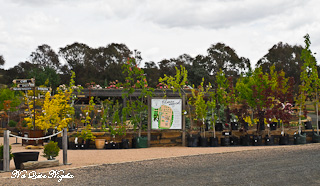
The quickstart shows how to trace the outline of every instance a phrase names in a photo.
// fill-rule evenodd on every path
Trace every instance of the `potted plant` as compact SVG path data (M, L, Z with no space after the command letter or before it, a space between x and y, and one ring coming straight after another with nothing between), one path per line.
M82 139L83 140L81 146L80 144L80 148L87 149L89 148L90 144L90 140L92 140L92 141L96 138L93 134L91 130L91 121L92 123L91 113L94 109L95 104L94 101L94 97L90 97L89 105L87 106L83 109L81 109L83 114L81 121L85 126L85 128L81 131L80 136Z
M272 131L277 129L278 120L276 118L272 118L271 121L271 123L269 123L269 129Z
M294 136L294 144L306 144L306 133L295 133Z
M304 35L305 43L305 47L302 51L301 54L301 58L304 62L302 67L301 68L301 74L300 76L304 83L300 88L302 92L306 91L308 94L313 96L314 103L315 107L316 119L316 129L317 127L316 133L313 133L312 140L314 142L320 142L319 127L319 95L320 81L318 75L318 69L316 60L310 48L311 43L309 34ZM305 123L306 130L307 129L312 129L312 127L311 123ZM301 96L301 100L305 97ZM311 125L306 125L306 124L310 124Z
M230 110L228 107L232 99L233 103L235 101L233 91L228 94L227 89L233 90L232 83L231 79L227 79L224 72L220 69L215 78L216 79L215 90L216 111L217 117L217 121L215 124L215 130L218 131L222 131L224 127L222 122L228 123L230 122L229 111ZM221 138L221 145L230 145L230 137L228 136L224 136L224 138ZM225 109L226 107L227 112L228 110L226 120L225 118L226 112L225 114Z
M207 112L208 106L205 100L204 99L205 94L207 93L209 89L207 88L206 90L204 87L204 78L202 78L202 81L200 85L197 90L193 88L192 91L192 97L189 99L195 109L195 114L196 118L195 118L198 122L200 126L201 135L200 136L200 146L204 147L208 146L208 139L205 134L206 134L205 127L206 127L205 123L205 119L207 115ZM210 82L208 87L212 87L211 86Z
M139 68L134 58L130 58L127 62L122 65L123 73L127 76L125 79L126 82L123 84L118 83L116 87L123 86L123 92L122 97L127 100L127 101L122 110L123 117L123 121L126 121L129 116L130 123L134 126L134 130L138 129L138 137L133 139L132 144L137 147L142 148L148 148L148 138L141 136L141 132L145 127L143 123L145 115L145 111L148 109L147 102L147 97L152 95L153 89L148 87L148 83L144 73L143 69ZM134 98L132 94L134 93L136 89L140 89L142 91L138 97Z
M3 170L3 151L4 145L0 145L0 170ZM10 161L14 156L11 151L11 145L9 145L9 151Z
M80 136L81 137L83 141L80 148L87 149L89 148L90 144L90 140L94 141L95 137L96 138L93 134L91 130L91 125L89 124L85 127L86 128L82 130Z
M14 157L13 156L16 169L20 169L22 163L30 161L38 161L39 153L38 151L29 151L25 152L18 152L12 153Z
M190 127L190 129L188 130L190 130L187 136L187 146L190 147L198 147L199 145L199 133L194 134L193 131L198 131L200 130L198 126L193 126L195 127Z
M250 137L247 133L249 126L253 126L253 123L257 122L257 119L254 119L253 122L250 116L247 116L243 118L242 119L244 123L243 126L243 132L246 132L245 135L241 136L240 139L240 144L243 146L249 146L250 144Z
M44 146L44 149L43 154L45 155L41 155L46 158L48 159L46 160L54 160L56 156L57 157L59 154L60 148L58 147L58 143L53 141L50 141L49 143Z

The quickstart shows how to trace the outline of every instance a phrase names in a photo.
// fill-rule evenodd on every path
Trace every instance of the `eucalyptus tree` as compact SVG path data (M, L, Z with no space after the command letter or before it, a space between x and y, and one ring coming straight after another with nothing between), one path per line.
M275 70L279 72L282 70L285 72L286 77L293 77L295 82L297 86L295 88L296 92L297 92L300 81L301 68L303 64L303 60L301 59L301 55L303 48L302 46L298 45L293 45L293 46L286 43L279 42L279 43L274 45L271 49L269 49L267 54L265 55L257 62L256 67L261 67L264 73L268 72L269 74L270 70L270 67L274 65L275 66Z
M4 84L9 85L13 84L12 83L12 80L17 79L21 79L28 78L32 76L32 74L30 74L31 71L36 68L36 65L29 62L30 61L24 61L26 62L21 62L13 67L6 70L5 74L3 78Z
M204 60L204 65L209 74L214 76L219 72L220 68L225 74L227 76L240 77L241 73L249 71L251 68L249 59L242 57L240 57L237 55L235 50L228 46L223 43L216 43L218 44L211 45L211 47L207 49L207 53L206 60Z
M3 56L1 54L0 57L0 66L3 66L5 64L5 60Z
M159 69L155 62L151 61L149 62L145 62L144 68L143 69L146 75L146 77L148 80L149 86L152 87L156 87L158 83L158 81L160 77Z
M35 64L40 68L44 69L45 68L51 68L57 71L59 68L61 64L59 60L59 56L56 53L49 45L45 44L44 44L42 45L41 45L36 48L36 51L32 52L30 56L30 61L34 64Z
M85 44L76 42L74 43L65 47L59 49L59 56L65 61L70 71L74 71L79 76L76 76L75 80L76 84L86 85L84 84L88 82L88 69L87 69L91 56L90 57L91 48Z
M121 82L122 82L126 79L125 78L124 74L120 73L122 70L122 65L125 64L128 59L129 58L133 57L133 52L124 44L113 43L109 44L105 47L101 47L94 49L91 50L91 54L92 58L90 59L93 69L92 69L94 73L91 74L92 77L94 77L96 83L103 84L107 85L105 84L109 81L113 81L117 80ZM139 56L139 51L136 50L136 56L135 60L137 61L140 60L141 56Z
M186 68L188 71L189 78L188 79L190 85L193 84L198 85L201 83L202 79L203 78L204 78L206 82L213 82L213 79L215 79L211 76L210 75L206 68L205 63L206 57L202 55L198 55L192 60L192 64L188 66L186 66Z

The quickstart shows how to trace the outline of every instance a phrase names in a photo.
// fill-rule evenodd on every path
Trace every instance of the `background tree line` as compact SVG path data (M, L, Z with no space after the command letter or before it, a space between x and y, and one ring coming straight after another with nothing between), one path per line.
M45 44L38 46L35 51L31 52L28 61L22 62L15 66L9 69L0 69L0 82L4 85L10 86L13 79L36 77L36 85L46 85L54 88L62 84L67 84L71 76L71 70L76 73L75 83L83 86L87 83L94 82L102 86L108 86L109 82L117 80L123 82L125 78L121 68L128 58L134 57L139 65L142 61L142 57L140 52L136 50L132 51L124 44L111 43L104 47L92 48L85 44L76 42L62 48L56 53L49 45ZM223 43L217 43L208 47L206 55L199 55L192 57L187 54L182 54L176 58L164 59L158 62L150 61L144 62L143 69L151 87L156 87L159 81L159 77L163 77L165 74L174 76L175 72L175 67L184 66L188 72L188 84L200 85L203 77L208 82L214 83L217 74L220 68L226 76L236 79L243 73L251 72L251 64L248 58L238 56L235 50ZM270 66L275 65L275 71L284 70L286 77L293 77L297 88L300 83L300 76L302 63L301 56L302 46L298 45L291 45L280 42L269 49L268 53L264 56L256 63L256 67L262 67L262 72L269 72ZM0 66L5 65L5 58L0 54Z

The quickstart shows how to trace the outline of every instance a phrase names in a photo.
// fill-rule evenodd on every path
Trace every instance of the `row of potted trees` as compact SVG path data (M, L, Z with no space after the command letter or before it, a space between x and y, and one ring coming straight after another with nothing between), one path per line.
M291 137L289 134L285 134L283 129L280 135L270 135L270 131L277 130L278 123L274 122L270 125L268 125L269 129L268 132L248 134L246 130L240 129L241 132L239 137L238 126L238 122L232 122L234 126L230 127L223 126L222 123L216 123L215 131L221 132L220 145L222 146L237 145L241 145L245 146L250 145L256 146L257 145L273 145L277 144L281 145L296 144L307 144L307 133L303 132L299 133L299 132L294 133ZM200 146L203 147L214 147L219 146L219 139L213 136L209 137L202 136L201 131L196 134L189 134L187 140L187 146L192 147ZM316 143L320 143L320 137L313 129L312 132L308 132L312 135L312 141L310 142ZM311 121L307 121L303 123L305 124L305 130L312 129ZM237 136L233 135L234 131L238 132ZM216 127L221 125L224 127Z

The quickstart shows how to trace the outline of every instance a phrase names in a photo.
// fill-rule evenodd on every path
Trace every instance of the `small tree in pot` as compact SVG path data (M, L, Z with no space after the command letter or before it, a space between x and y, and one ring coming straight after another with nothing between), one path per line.
M44 153L43 157L45 157L49 160L54 160L56 156L57 157L59 154L60 148L58 146L58 142L56 142L50 141L49 143L44 146L44 150L43 153Z
M319 111L318 107L319 103L319 97L318 93L320 88L320 80L318 77L317 65L316 60L311 51L310 48L311 43L309 35L307 34L308 35L304 36L305 40L305 47L302 51L301 56L301 58L304 62L303 67L302 65L301 79L305 82L306 90L308 94L313 96L314 100L316 115L316 120L317 132L313 134L313 142L320 142L319 127ZM300 124L299 127L301 124L301 120L299 120ZM309 88L307 85L310 84Z
M196 119L201 122L201 134L200 142L201 146L207 146L207 142L208 140L205 135L206 131L205 130L206 124L205 126L205 121L207 114L207 109L208 107L206 102L204 99L205 94L206 94L208 89L206 90L205 91L204 84L204 79L203 77L200 87L199 85L197 93L196 91L193 87L192 92L192 101L193 105L195 108ZM211 86L210 82L209 84L209 88Z
M122 97L127 100L126 104L122 111L123 117L123 121L127 121L126 120L128 116L130 120L130 123L134 125L135 131L138 127L138 138L137 142L143 142L143 147L147 147L147 138L141 137L141 133L143 128L143 113L148 109L147 102L147 96L152 96L153 89L148 87L148 83L144 73L143 69L139 68L134 58L129 58L127 62L122 65L123 72L122 73L126 75L125 82L122 86L123 86L123 92ZM141 91L140 95L137 97L132 96L136 89L140 89ZM117 87L121 86L118 82Z

